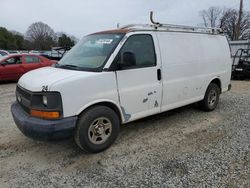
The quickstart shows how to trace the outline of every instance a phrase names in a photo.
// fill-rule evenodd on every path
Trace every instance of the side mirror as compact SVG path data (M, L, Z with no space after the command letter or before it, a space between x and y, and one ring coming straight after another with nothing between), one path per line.
M131 52L127 51L129 52L124 52L122 55L121 53L120 60L118 63L118 69L121 69L131 67L136 65L136 58L133 52Z

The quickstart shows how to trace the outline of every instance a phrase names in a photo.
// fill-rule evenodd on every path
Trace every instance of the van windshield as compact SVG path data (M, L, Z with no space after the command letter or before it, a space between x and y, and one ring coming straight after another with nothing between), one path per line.
M78 70L95 71L101 71L106 62L111 54L114 50L115 48L121 40L123 38L124 34L92 34L94 35L89 35L85 37L81 40L62 58L55 66L55 67L62 68Z

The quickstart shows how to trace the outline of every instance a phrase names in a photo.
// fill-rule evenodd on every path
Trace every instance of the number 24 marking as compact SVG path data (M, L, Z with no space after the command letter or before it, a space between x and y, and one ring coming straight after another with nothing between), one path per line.
M47 86L42 86L42 92L44 92L48 91L48 86L46 85Z

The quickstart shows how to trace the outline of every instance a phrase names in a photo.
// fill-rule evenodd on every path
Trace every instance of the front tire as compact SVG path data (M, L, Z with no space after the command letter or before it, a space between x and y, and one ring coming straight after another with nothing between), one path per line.
M208 87L206 91L204 99L200 102L200 106L202 110L207 111L207 112L212 111L217 107L219 100L220 93L220 89L218 85L214 83L211 83Z
M117 137L119 133L120 123L118 115L111 109L105 106L94 106L89 109L80 116L78 121L77 124L74 137L77 144L80 148L87 152L94 153L100 152L106 149L114 142Z

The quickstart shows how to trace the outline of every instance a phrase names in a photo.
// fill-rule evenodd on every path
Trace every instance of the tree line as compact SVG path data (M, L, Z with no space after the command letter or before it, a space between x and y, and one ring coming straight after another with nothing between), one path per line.
M54 32L54 30L48 25L42 22L38 22L31 24L28 28L25 34L25 35L15 31L10 31L3 27L0 27L0 49L11 50L51 50L51 48L56 46L65 47L72 47L78 40L77 38L72 35L67 35L66 33L62 32Z

